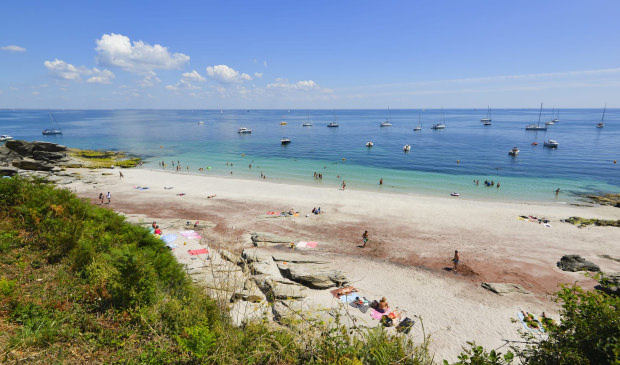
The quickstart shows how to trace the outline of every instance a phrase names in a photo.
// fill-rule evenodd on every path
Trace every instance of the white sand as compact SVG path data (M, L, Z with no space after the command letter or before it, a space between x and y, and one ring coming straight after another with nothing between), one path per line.
M520 323L510 323L520 309L538 314L543 311L558 319L558 305L548 300L559 284L576 282L590 288L596 283L581 273L569 273L558 270L556 263L564 254L578 254L599 265L603 271L620 271L620 262L599 256L608 255L620 260L620 229L613 227L589 227L581 229L559 220L573 216L610 219L620 219L620 210L612 207L479 201L449 197L444 198L362 191L348 185L346 191L330 188L281 184L262 180L256 181L140 169L123 170L126 179L119 180L118 170L79 170L85 179L68 186L82 196L95 200L100 192L112 192L112 209L128 213L142 213L149 217L207 220L217 224L211 237L231 250L248 247L247 232L255 231L276 233L300 241L319 241L316 254L328 259L347 274L356 286L374 299L386 296L391 306L405 309L408 315L422 315L427 335L431 333L436 359L454 360L466 342L473 340L489 349L504 345L503 339L519 340L518 329L523 328ZM533 293L500 296L480 288L481 281L518 283ZM446 270L455 249L459 250L464 271L455 274ZM297 218L269 218L264 214L269 211L284 211L293 208L303 213ZM519 219L520 214L551 219L551 227ZM359 248L364 229L369 230L371 240L366 248ZM326 213L306 217L313 207L319 207ZM418 318L413 334L421 335ZM149 186L149 190L136 190L134 186ZM104 177L101 172L114 173Z

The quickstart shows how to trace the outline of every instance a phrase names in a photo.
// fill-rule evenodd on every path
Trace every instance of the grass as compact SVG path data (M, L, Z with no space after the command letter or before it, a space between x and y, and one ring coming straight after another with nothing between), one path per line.
M389 334L381 328L351 332L338 324L332 325L305 320L304 326L293 320L282 326L265 321L252 322L240 327L233 326L227 311L206 295L204 290L194 285L162 242L150 235L146 229L125 222L123 217L109 210L88 204L66 190L56 189L42 182L13 178L0 180L0 363L78 363L273 364L381 364L385 363L431 364L426 338L421 346L414 344L411 337ZM306 329L311 322L312 332Z
M102 150L91 150L69 149L69 155L76 159L80 160L85 167L96 168L115 166L126 168L135 167L141 162L141 158L137 157L128 157L125 153Z

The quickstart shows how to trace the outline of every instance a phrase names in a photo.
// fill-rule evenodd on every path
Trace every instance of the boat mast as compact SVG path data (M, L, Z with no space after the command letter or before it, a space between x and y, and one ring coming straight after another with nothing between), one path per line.
M606 109L606 104L605 104L603 113L601 121L602 124L604 122L604 118Z
M539 112L538 127L540 124L541 115L542 113L543 104L541 101L541 107Z

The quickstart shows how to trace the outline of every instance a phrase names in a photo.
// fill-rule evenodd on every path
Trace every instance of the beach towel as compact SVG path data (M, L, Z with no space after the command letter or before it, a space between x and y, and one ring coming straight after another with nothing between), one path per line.
M536 321L538 324L539 328L532 328L528 326L522 313L520 312L518 312L518 317L521 322L526 329L526 330L534 332L543 331L542 329L542 325L540 322Z
M177 235L173 234L166 234L162 236L161 237L162 241L163 241L167 244L169 244L175 241L177 237Z
M179 233L186 238L195 239L200 239L201 237L198 233L192 230L188 230L179 232Z
M356 293L350 293L352 294L342 295L339 298L344 304L355 301L360 296Z
M405 319L400 322L396 328L397 332L408 334L415 323L411 318L407 317Z
M310 242L302 241L296 244L295 243L295 247L300 248L316 248L317 246L317 242Z
M191 255L197 255L204 254L208 254L208 250L206 249L199 249L197 250L188 250L188 253Z
M386 314L384 313L382 313L374 309L373 309L370 314L372 318L377 320L381 320L382 316Z
M358 291L357 289L352 286L345 286L345 287L334 289L329 292L335 297L340 297L341 295L350 294Z

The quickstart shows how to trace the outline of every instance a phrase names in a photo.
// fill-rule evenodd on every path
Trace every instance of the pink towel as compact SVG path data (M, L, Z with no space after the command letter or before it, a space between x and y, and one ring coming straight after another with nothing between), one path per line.
M387 313L382 313L374 309L372 309L371 313L371 317L377 320L381 320L382 316L386 314Z
M208 250L206 249L200 249L196 250L188 250L188 253L191 255L207 254L208 252Z

